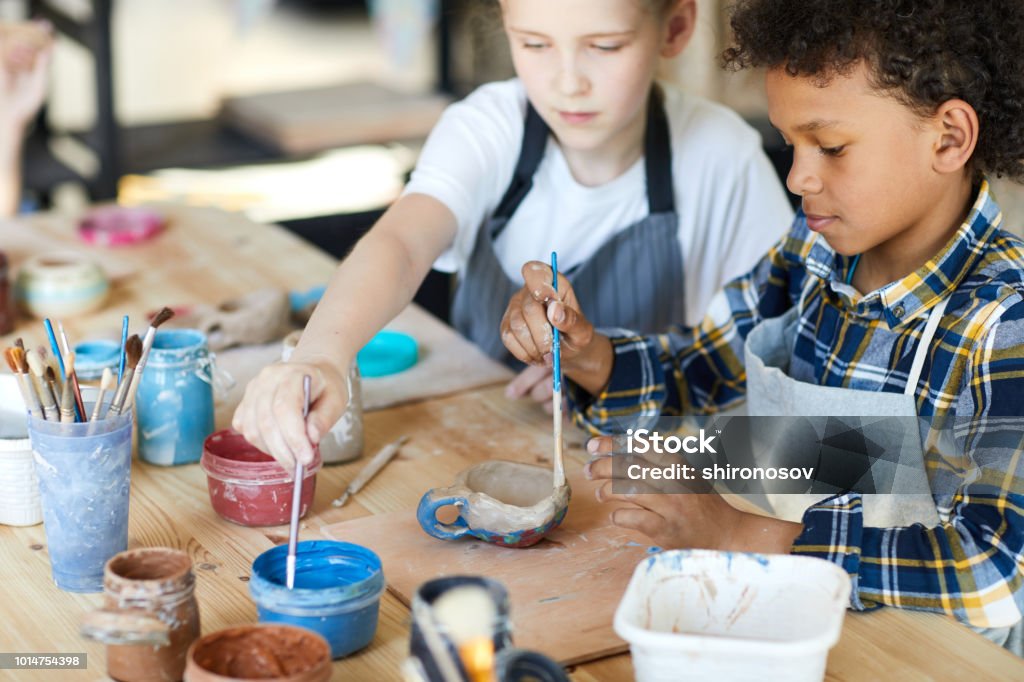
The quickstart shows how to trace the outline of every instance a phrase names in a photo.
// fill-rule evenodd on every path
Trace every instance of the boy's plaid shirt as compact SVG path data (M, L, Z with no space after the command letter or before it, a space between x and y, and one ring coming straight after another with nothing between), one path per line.
M946 612L979 627L1008 626L1020 620L1024 604L1024 241L1000 230L1001 212L984 181L969 215L943 250L914 274L863 297L843 282L851 263L810 232L800 211L789 234L749 273L733 281L715 298L703 323L697 328L674 327L668 334L646 337L623 330L610 330L616 363L606 391L594 398L568 383L575 421L597 434L618 431L623 423L665 415L713 413L742 401L745 391L743 340L758 321L780 315L804 300L789 373L794 379L823 385L873 391L902 392L931 306L947 296L951 297L930 348L916 393L918 415L944 421L954 434L956 452L943 452L935 423L925 445L928 474L942 523L935 527L876 528L863 526L861 495L849 492L808 508L792 552L822 557L842 565L853 577L852 607L862 609L885 605Z

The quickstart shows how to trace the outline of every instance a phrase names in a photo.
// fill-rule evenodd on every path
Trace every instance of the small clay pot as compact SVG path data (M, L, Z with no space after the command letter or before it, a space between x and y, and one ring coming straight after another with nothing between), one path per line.
M330 648L326 640L318 634L302 628L284 625L246 625L222 630L207 635L195 641L190 649L184 678L186 682L224 682L230 680L248 680L257 679L278 682L325 682L330 679L332 670Z
M108 561L104 569L104 610L87 615L82 626L82 634L107 643L107 672L110 677L121 682L175 682L182 679L188 648L200 634L199 610L194 594L195 579L189 554L175 549L159 547L130 550L117 554Z
M94 311L102 306L108 294L109 284L106 274L98 264L87 257L73 252L60 252L32 257L21 266L15 284L15 295L21 306L28 314L40 318L51 317L62 318L83 315Z

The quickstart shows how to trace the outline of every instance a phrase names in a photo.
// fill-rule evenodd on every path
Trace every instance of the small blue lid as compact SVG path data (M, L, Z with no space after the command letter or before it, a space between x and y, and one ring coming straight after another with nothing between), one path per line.
M115 376L120 359L120 346L116 341L102 340L91 340L79 343L74 346L75 358L75 373L80 379L91 380L100 378L104 368L110 368L115 370Z
M418 349L416 340L407 334L387 330L383 330L373 337L357 355L357 362L361 375L365 377L378 377L399 373L415 365L418 359Z

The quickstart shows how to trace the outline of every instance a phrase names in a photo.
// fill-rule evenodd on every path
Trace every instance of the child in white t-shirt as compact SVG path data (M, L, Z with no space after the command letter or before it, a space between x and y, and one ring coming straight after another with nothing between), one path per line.
M586 314L600 325L628 326L653 331L679 319L700 320L710 298L725 282L746 270L784 231L793 215L756 132L728 109L654 82L660 58L677 56L691 37L696 21L696 0L502 0L502 13L518 79L483 86L462 102L452 105L432 132L407 189L339 267L289 363L268 366L250 384L232 422L235 428L286 466L311 461L313 446L341 414L347 401L344 376L357 351L410 301L431 266L459 273L452 311L452 324L495 358L509 358L498 334L507 299L523 285L518 264L557 251L564 272L592 306ZM510 384L510 397L529 392L538 400L551 396L545 370L530 369ZM308 419L302 420L302 375L312 375L312 403Z

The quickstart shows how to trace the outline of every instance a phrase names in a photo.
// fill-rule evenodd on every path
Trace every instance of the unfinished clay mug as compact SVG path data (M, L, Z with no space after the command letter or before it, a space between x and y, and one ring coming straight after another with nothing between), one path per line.
M467 535L495 544L511 547L525 547L535 544L562 522L568 509L570 490L568 484L554 488L552 469L524 463L500 460L491 460L471 467L459 473L451 487L430 489L421 499L417 511L417 519L426 533L441 539L456 539ZM437 510L446 506L455 506L459 516L451 523L443 523L436 518Z

